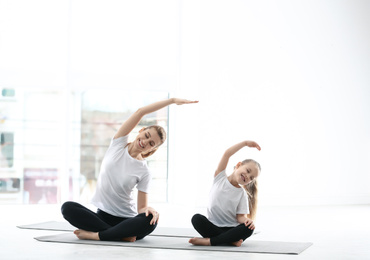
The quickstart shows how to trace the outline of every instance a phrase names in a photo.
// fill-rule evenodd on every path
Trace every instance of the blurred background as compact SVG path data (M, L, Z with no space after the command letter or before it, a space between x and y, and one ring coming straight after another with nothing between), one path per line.
M285 206L370 204L370 56L370 1L313 1L171 0L143 1L59 0L0 0L0 131L1 137L0 170L0 204L58 204L71 200L88 203L94 191L101 161L112 137L122 122L139 107L170 97L178 97L199 100L198 104L183 106L174 105L146 116L129 137L134 138L141 127L157 123L167 129L168 141L147 161L154 174L150 202L202 207L206 206L214 172L223 153L230 146L243 140L255 140L263 150L244 148L232 157L227 170L230 175L236 162L249 158L257 160L262 166L259 191L259 205Z

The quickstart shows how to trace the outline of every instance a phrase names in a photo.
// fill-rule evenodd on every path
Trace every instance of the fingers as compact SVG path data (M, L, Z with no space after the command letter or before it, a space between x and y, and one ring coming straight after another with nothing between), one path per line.
M178 105L187 104L197 103L200 101L185 101L181 103L178 103Z
M194 101L183 99L175 99L175 103L178 105L187 104L197 103L200 101Z
M258 149L259 150L261 150L261 148L256 142L252 142L252 147L254 147Z
M153 216L151 222L150 220L150 225L153 225L158 223L159 217L159 213L155 211L151 213Z
M256 142L252 141L247 141L246 145L249 147L254 147L259 150L261 150L261 148Z
M248 219L244 224L245 224L245 226L252 230L256 229L255 228L255 226L252 220Z

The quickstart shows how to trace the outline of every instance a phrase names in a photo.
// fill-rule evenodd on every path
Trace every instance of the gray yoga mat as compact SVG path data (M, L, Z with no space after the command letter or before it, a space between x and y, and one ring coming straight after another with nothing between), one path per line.
M32 229L43 230L62 231L73 231L77 229L67 222L63 221L65 222L59 221L61 222L55 221L47 221L49 222L44 222L31 224L27 225L21 225L17 226L18 228L25 229Z
M273 241L266 241L246 240L241 247L225 246L195 246L187 242L189 238L179 237L153 236L148 236L141 240L135 242L107 241L81 240L76 237L73 233L63 233L63 234L35 237L36 240L44 242L70 243L75 244L84 244L91 245L112 246L133 247L144 248L170 249L185 250L217 251L228 252L262 253L279 254L299 254L310 246L313 244L311 243L285 242Z
M186 238L196 237L200 235L193 229L191 228L179 228L163 227L157 226L157 228L149 235L152 236L159 236L182 237L188 237ZM73 226L67 222L49 221L50 222L45 222L26 225L21 225L16 227L23 229L35 229L39 230L62 231L73 231L77 228Z
M189 237L187 238L195 237L199 237L199 234L192 228L179 228L163 227L157 226L157 228L149 235L152 236L159 236L182 237ZM50 222L45 222L26 225L21 225L16 227L23 229L34 229L41 230L62 231L73 231L77 229L66 221L62 222L54 221L48 221ZM254 235L259 233L259 231L255 229Z

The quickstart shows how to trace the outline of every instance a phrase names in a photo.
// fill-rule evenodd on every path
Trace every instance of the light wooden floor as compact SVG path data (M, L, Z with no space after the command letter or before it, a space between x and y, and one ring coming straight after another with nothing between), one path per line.
M252 237L257 240L267 240L307 242L314 242L312 246L299 255L283 255L269 254L208 252L183 250L130 248L118 247L98 247L94 246L38 242L32 237L58 233L53 231L26 230L16 228L16 225L28 224L54 220L58 221L62 220L59 210L59 205L30 206L26 205L0 205L1 218L0 225L1 229L0 244L0 259L49 259L53 260L62 259L72 260L77 259L123 259L128 260L149 259L153 260L166 259L173 260L212 259L245 259L252 260L257 259L261 260L270 259L278 260L283 259L311 260L332 259L338 260L345 259L370 259L370 205L334 206L304 207L260 207L256 227L262 232ZM190 218L196 212L204 213L204 209L192 209L164 204L155 206L161 213L160 225L174 227L191 227Z

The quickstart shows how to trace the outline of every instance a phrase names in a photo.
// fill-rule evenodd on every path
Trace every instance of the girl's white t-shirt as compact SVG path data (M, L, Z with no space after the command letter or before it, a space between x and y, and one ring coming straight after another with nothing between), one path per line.
M208 218L211 222L217 226L222 227L233 227L239 225L236 216L238 214L249 214L248 199L246 192L242 187L238 188L232 185L227 178L225 170L217 175L214 179L213 185L210 192L208 209L207 207Z
M123 136L112 140L102 162L96 190L91 203L105 212L118 217L133 217L137 215L137 209L135 201L133 197L133 190L136 185L138 190L143 192L148 193L151 180L151 173L145 160L138 160L131 157L126 146L128 142L128 136Z

